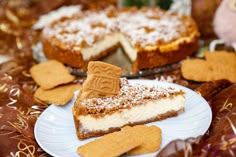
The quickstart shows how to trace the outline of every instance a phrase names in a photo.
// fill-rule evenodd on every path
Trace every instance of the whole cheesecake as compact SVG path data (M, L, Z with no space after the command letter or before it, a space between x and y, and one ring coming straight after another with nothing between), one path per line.
M69 18L63 18L54 22L45 28L42 33L42 38L43 50L47 58L52 59L56 59L70 66L86 70L89 61L95 60L99 60L113 52L119 47L123 49L125 54L127 55L132 65L132 71L136 72L142 69L152 68L177 62L194 53L197 47L197 40L199 35L197 27L195 23L191 17L167 11L164 11L158 8L144 8L140 9L134 8L128 8L118 9L111 7L104 10L96 11L91 10L80 12Z

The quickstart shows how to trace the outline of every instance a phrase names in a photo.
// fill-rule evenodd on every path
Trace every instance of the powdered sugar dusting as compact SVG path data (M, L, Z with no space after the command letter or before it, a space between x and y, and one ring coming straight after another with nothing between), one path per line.
M69 17L76 13L80 12L81 10L81 6L79 5L73 5L69 6L65 6L58 9L50 12L44 15L40 16L38 21L32 26L32 28L38 30L36 29L41 29L48 25L52 22L61 18L62 17Z
M144 11L140 11L134 14L132 13L122 13L119 17L120 25L120 29L122 33L129 37L133 46L141 44L141 46L144 46L157 44L157 45L161 42L166 43L175 39L181 36L182 31L186 31L184 30L178 31L178 29L181 25L183 23L178 16L174 16L170 14L161 12L158 14L151 14L151 11L146 12Z
M106 34L110 34L120 32L128 38L132 46L139 46L143 47L148 46L157 45L170 42L180 37L185 33L188 27L190 27L191 23L182 20L182 16L175 14L163 11L157 8L155 9L146 9L122 11L118 11L113 8L109 8L102 11L86 11L73 17L63 21L59 21L59 22L49 27L45 28L43 32L44 36L55 38L61 42L68 46L81 46L82 44L91 45L98 39ZM110 14L114 14L111 16Z
M157 76L156 80L161 81L173 83L176 78L175 76L170 76L166 75L168 76L162 75L158 77Z
M46 35L50 37L54 37L58 39L66 44L68 44L71 46L79 46L84 43L88 45L92 45L99 36L103 36L106 34L112 33L116 27L116 23L110 18L106 15L108 10L104 11L98 12L94 12L88 11L74 18L73 20L69 19L65 20L45 29L44 30L44 35Z
M81 105L87 108L87 109L90 113L94 113L98 112L102 113L107 111L111 111L124 108L129 108L136 105L140 105L151 100L156 100L160 98L164 98L168 97L170 98L177 94L183 94L183 91L170 87L166 88L153 86L154 87L149 87L141 84L131 85L129 84L127 79L122 77L121 82L121 87L120 91L118 95L113 97L97 98L86 99L81 101Z

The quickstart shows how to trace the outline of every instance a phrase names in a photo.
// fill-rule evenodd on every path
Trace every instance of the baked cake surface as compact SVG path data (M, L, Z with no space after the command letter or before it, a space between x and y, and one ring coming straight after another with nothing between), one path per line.
M44 29L42 35L43 50L46 56L51 59L57 59L71 66L86 69L89 61L94 60L98 60L112 52L121 45L124 51L130 60L132 64L134 72L142 69L151 68L168 64L173 63L182 59L191 54L196 50L198 34L198 30L196 24L191 18L184 15L180 15L159 9L160 8L144 8L140 9L134 8L118 9L112 8L108 8L101 11L86 11L76 14L72 17L68 18L63 18L53 23Z
M149 87L141 84L131 85L129 84L127 78L122 78L120 82L120 89L119 93L115 96L110 97L92 98L82 100L78 99L77 100L73 108L73 112L77 133L79 139L84 139L90 137L98 136L118 130L122 127L128 125L144 124L150 122L165 119L169 117L177 116L179 112L184 111L184 107L185 95L183 91L174 89L175 88Z

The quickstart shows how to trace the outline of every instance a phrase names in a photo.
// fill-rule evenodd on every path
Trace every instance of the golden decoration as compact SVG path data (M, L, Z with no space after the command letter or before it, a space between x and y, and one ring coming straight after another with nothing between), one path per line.
M220 110L218 111L221 112L225 110L229 111L229 113L232 109L233 105L232 103L228 103L228 101L229 97L224 103L224 104Z

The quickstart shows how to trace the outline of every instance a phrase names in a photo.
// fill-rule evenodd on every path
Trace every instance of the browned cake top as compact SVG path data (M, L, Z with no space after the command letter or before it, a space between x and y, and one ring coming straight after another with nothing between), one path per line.
M178 39L182 37L189 37L193 33L197 34L197 30L196 25L193 20L189 17L175 13L164 11L158 8L146 8L140 9L132 8L120 10L113 8L109 8L101 11L87 11L79 13L71 18L65 18L55 22L50 26L45 28L43 32L43 38L50 38L52 42L62 45L68 48L78 47L83 46L90 46L98 40L106 35L119 32L126 36L132 46L135 47L144 48L148 46L154 46L160 45L167 44Z
M185 93L181 90L177 90L171 87L165 88L152 86L154 87L149 87L141 84L131 85L129 84L127 79L122 77L121 82L121 87L118 95L113 97L85 99L79 102L81 107L83 108L82 112L87 114L108 113L115 111L119 109L129 108L133 106L140 105L151 100L155 100L161 98L167 98L165 97L171 98L176 95L182 95Z

